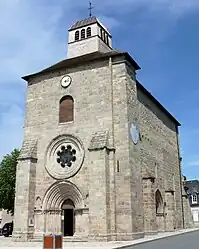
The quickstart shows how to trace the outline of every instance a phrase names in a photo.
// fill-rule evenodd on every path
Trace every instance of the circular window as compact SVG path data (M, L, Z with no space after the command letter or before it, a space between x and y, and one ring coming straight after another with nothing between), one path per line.
M71 135L63 135L54 139L49 146L47 150L46 157L46 164L45 166L47 171L53 178L58 179L66 179L71 177L75 175L80 169L82 165L84 158L84 149L82 144L79 139Z

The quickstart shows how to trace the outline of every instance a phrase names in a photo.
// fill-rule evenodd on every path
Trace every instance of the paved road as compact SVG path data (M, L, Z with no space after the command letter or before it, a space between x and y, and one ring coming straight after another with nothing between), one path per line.
M199 249L199 231L197 231L195 232L187 233L175 236L169 237L162 239L145 243L136 245L127 248L130 249Z

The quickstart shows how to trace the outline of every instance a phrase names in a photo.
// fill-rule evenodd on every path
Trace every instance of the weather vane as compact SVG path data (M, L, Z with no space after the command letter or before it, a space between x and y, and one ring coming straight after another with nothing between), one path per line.
M88 7L89 13L90 18L92 15L92 9L93 9L91 1L89 1L89 9Z

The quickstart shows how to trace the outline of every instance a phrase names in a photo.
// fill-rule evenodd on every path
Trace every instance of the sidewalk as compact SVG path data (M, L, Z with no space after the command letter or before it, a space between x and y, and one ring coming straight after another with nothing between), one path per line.
M199 231L199 228L192 228L194 229L189 229L179 230L175 232L168 232L162 233L155 235L147 236L144 238L139 239L132 241L122 241L102 242L64 242L64 249L72 248L77 249L89 249L93 248L98 249L110 249L123 248L134 245L160 239L167 237L173 236L189 232L198 231ZM0 237L0 248L3 249L10 249L14 248L21 249L27 249L25 248L31 249L35 248L40 249L42 249L42 243L40 242L21 242L15 243L17 242L12 242L11 238Z

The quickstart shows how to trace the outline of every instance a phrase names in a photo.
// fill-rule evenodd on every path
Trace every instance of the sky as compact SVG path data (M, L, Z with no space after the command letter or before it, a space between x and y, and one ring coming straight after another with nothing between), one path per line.
M199 48L199 0L96 0L91 2L94 7L93 12L109 30L113 37L113 47L120 50L129 52L142 69L137 72L137 78L164 106L181 123L180 132L180 144L182 159L183 174L189 179L199 179L199 103L199 72L198 68ZM36 72L66 58L68 29L75 21L86 18L88 14L88 0L79 1L65 0L0 0L0 7L0 125L0 159L15 148L20 148L23 140L23 129L25 110L26 88L26 82L21 79L22 76Z

